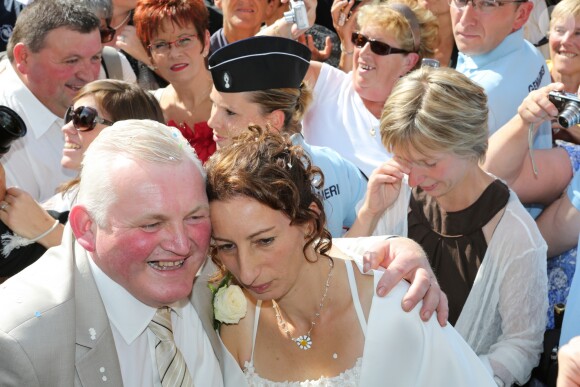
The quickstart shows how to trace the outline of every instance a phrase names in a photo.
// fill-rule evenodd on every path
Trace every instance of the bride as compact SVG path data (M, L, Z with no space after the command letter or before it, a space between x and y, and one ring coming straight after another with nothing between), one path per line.
M329 232L325 228L325 212L315 189L324 182L320 170L312 165L302 149L280 134L267 132L257 127L251 127L229 146L217 152L207 163L207 188L213 232L211 256L220 269L215 279L218 284L229 272L233 277L232 283L241 286L247 303L247 313L237 324L221 324L220 334L224 344L239 366L248 385L315 385L368 386L389 384L395 386L491 386L495 384L479 359L450 325L442 329L434 316L425 324L419 316L419 307L408 313L400 309L400 301L409 285L402 282L384 298L375 297L374 284L379 278L362 274L354 261L330 253L332 242Z

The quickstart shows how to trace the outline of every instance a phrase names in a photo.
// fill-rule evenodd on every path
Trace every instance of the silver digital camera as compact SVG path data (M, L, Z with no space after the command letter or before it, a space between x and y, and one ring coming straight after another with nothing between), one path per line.
M555 105L559 112L558 119L560 126L566 129L580 123L580 100L577 94L562 92L553 91L549 93L549 100Z
M304 30L310 27L309 23L308 18L306 7L302 0L290 0L291 7L290 11L284 12L284 19L289 23L296 23L298 30Z

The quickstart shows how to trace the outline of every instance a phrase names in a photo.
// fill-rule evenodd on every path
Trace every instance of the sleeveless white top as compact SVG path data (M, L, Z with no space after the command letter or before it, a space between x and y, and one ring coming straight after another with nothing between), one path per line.
M362 357L358 358L354 366L338 375L333 377L322 377L316 380L275 382L262 378L255 372L254 363L254 349L261 307L261 301L258 301L256 306L253 330L251 360L245 362L243 371L246 380L249 386L260 387L330 387L338 386L345 387L355 387L359 385L360 374L362 363ZM334 261L343 261L346 266L351 294L356 313L364 336L366 336L367 325L358 294L353 268L351 262L340 260L338 259Z

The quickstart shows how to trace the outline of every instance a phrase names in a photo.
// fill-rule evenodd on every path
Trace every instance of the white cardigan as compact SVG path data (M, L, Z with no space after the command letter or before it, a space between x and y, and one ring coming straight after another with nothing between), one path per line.
M510 189L510 197L504 213L489 243L485 256L476 276L473 286L455 327L492 373L507 386L517 382L521 385L528 380L532 370L538 362L543 348L542 344L548 304L547 295L547 277L546 268L547 246L534 221L524 208L515 194ZM372 235L394 235L407 236L407 220L411 188L403 182L399 196L393 205L385 212L379 221ZM361 238L347 246L340 242L340 246L356 251L358 246L368 246L368 242ZM357 207L362 206L362 200Z

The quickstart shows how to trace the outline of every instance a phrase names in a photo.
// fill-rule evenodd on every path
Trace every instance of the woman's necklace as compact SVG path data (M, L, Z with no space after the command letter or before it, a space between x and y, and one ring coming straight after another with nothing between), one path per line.
M312 344L311 332L316 324L316 320L320 318L320 317L329 288L333 270L334 266L332 259L329 259L330 268L326 282L323 295L319 304L319 309L317 313L316 312L313 319L311 322L311 326L306 334L295 338L291 336L289 329L286 322L283 318L279 307L277 303L273 300L272 301L276 316L278 324L282 329L289 339L295 342L300 349L307 350L311 348Z
M375 137L376 135L376 130L373 124L373 120L374 116L367 108L367 107L363 105L364 113L363 113L368 123L369 127L369 132L370 136Z
M110 27L113 28L115 30L117 30L127 23L131 15L131 11L129 11L126 16L121 23L114 27Z
M370 125L369 134L373 137L377 136L376 135L376 130L372 124L371 122L370 124L369 127Z

